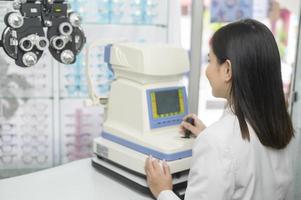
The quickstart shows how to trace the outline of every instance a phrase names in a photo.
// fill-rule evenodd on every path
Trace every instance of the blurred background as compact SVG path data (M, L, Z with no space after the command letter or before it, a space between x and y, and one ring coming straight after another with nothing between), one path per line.
M200 74L199 86L196 92L198 100L197 112L200 117L208 126L221 116L225 101L212 97L210 86L204 73L207 63L207 55L209 51L209 41L213 33L222 26L230 22L244 18L254 18L266 24L271 30L276 38L281 56L283 84L288 107L293 116L296 132L300 133L301 121L301 106L293 104L297 96L291 91L301 91L301 85L300 66L296 67L297 56L301 54L297 47L299 41L298 36L300 29L300 14L301 6L299 0L201 0L197 2L192 0L69 0L72 10L79 12L83 20L83 28L87 38L87 46L98 39L124 40L145 43L167 43L182 46L191 53L191 44L201 39L201 49L198 53L200 60L199 64ZM87 85L84 70L86 54L84 50L75 64L68 66L57 63L47 53L35 67L24 69L16 66L1 49L0 56L0 179L19 175L63 164L76 160L92 156L91 151L92 140L101 133L104 116L104 110L99 107L85 107L85 101L88 97ZM89 56L93 79L98 94L104 96L108 95L111 81L114 80L114 74L103 60L104 46L97 46ZM11 8L11 2L5 1L0 1L0 32L4 29L4 16ZM192 24L199 24L201 28L200 33L192 36ZM301 172L301 160L296 159L298 166ZM190 73L183 81L188 85ZM299 181L300 175L296 175Z

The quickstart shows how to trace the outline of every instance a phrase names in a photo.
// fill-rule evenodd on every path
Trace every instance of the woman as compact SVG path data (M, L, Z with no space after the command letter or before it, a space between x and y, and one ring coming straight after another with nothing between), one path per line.
M292 189L292 178L291 141L294 135L291 121L286 109L281 76L280 58L276 42L270 30L263 24L255 20L247 19L226 25L220 29L213 35L206 74L212 88L213 96L223 98L228 101L228 105L222 117L207 129L195 115L188 115L195 119L195 127L183 121L180 126L181 132L185 129L191 130L196 137L194 146L191 166L185 198L189 200L219 200L223 199L256 200L279 200L287 199ZM155 197L160 200L171 200L179 198L172 192L171 176L168 165L164 162L161 168L159 161L148 157L145 168L150 189Z

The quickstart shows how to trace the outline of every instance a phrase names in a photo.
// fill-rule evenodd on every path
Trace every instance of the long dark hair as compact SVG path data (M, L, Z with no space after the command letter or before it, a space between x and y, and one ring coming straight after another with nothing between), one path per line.
M241 130L242 138L250 140L250 136L246 121L247 120L256 133L261 143L265 146L277 149L284 149L294 135L294 133L291 120L286 108L285 100L281 75L281 63L278 48L274 37L270 30L263 24L255 20L249 19L234 22L227 25L218 30L213 36L211 42L212 49L218 60L219 64L224 63L227 59L230 60L232 69L232 82L229 102L235 115L237 116Z

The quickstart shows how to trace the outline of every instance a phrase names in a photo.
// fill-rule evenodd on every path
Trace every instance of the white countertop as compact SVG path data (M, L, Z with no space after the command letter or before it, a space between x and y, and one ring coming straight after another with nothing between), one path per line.
M101 199L110 200L116 200L120 199L125 200L147 200L152 199L151 197L141 194L117 181L112 179L108 176L103 174L95 169L91 164L91 158L77 161L53 168L26 175L0 180L0 200L103 200Z

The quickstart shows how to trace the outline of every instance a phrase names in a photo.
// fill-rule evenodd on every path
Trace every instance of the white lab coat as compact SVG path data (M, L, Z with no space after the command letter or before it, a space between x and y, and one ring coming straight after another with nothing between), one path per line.
M292 149L292 141L284 150L273 150L262 145L251 127L249 125L250 138L250 142L242 139L237 117L229 110L226 110L220 120L204 130L196 139L193 149L193 154L192 161L185 198L187 200L286 200L292 193L293 188ZM161 192L158 197L158 200L178 200L179 198L171 191L166 190Z

